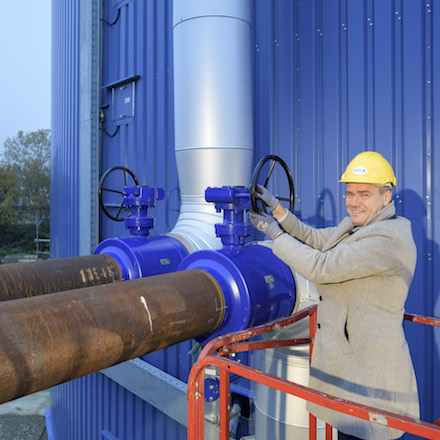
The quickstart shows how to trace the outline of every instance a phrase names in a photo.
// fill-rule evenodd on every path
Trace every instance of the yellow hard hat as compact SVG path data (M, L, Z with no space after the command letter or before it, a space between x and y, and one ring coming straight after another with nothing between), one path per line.
M367 183L379 185L384 185L389 183L393 186L396 186L396 178L392 168L388 161L379 153L370 151L364 151L353 158L342 175L339 182L352 183Z

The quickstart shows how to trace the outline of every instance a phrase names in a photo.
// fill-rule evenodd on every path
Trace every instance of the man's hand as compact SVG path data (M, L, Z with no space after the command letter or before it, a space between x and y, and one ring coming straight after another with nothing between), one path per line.
M266 205L273 211L275 209L279 202L279 200L263 186L259 185L257 185L256 190L251 195L255 197L260 200Z
M260 200L271 209L275 218L278 219L282 217L286 214L286 210L280 203L278 198L277 198L271 193L263 186L257 184L256 191L251 192L251 196L253 196Z
M249 217L254 227L261 232L262 232L267 236L273 240L277 237L284 232L281 228L277 220L271 216L265 213L257 213L253 211L249 211Z

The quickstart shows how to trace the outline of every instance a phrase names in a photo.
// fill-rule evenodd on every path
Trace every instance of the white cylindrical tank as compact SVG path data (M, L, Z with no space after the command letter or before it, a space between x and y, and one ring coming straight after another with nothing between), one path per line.
M276 390L263 385L257 384L255 403L255 440L262 440L270 438L280 440L309 440L309 414L306 408L306 401L291 395ZM266 372L304 386L308 386L309 370L309 347L291 347L264 350L261 354L260 363L260 369ZM318 419L317 423L318 439L325 437L325 424ZM294 337L298 337L296 332Z
M265 440L269 438L279 440L309 440L309 414L306 408L306 401L291 395L257 383L256 389L254 421L255 419L255 440ZM309 345L301 346L284 347L262 350L259 356L258 365L254 365L260 370L273 375L304 386L308 386L309 374ZM297 273L293 273L297 289L297 303L293 312L300 311L318 302L318 293L315 286ZM277 331L266 334L265 339L282 339L305 338L309 336L309 319L305 319L299 322ZM317 438L324 440L325 436L325 423L317 419Z

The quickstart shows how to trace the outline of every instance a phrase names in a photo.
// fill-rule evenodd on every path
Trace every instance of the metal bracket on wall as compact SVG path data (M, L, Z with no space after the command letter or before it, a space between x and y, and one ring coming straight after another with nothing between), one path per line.
M135 89L136 81L141 77L138 75L132 75L130 76L113 82L102 87L103 90L107 90L111 92L111 110L113 126L118 126L122 124L127 124L133 122L135 111Z
M132 1L130 0L113 0L113 8L121 8L121 7L126 5Z
M179 423L187 427L188 419L187 415L188 411L187 406L187 384L182 381L141 359L137 358L100 371L106 376L132 393ZM215 421L208 414L213 411L208 411L205 426L205 439L219 439L219 425L211 422ZM205 402L205 411L207 406L212 407L215 403Z

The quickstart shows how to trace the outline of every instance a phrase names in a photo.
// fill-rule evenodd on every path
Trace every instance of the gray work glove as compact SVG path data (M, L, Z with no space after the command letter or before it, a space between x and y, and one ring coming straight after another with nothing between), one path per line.
M255 197L260 200L266 205L273 211L276 207L278 205L279 201L276 197L263 186L261 185L257 185L256 190L257 191L253 191L251 195Z
M277 220L271 216L265 213L257 213L254 211L249 211L249 217L254 227L261 232L262 232L267 236L273 240L281 233L284 232L280 226Z

